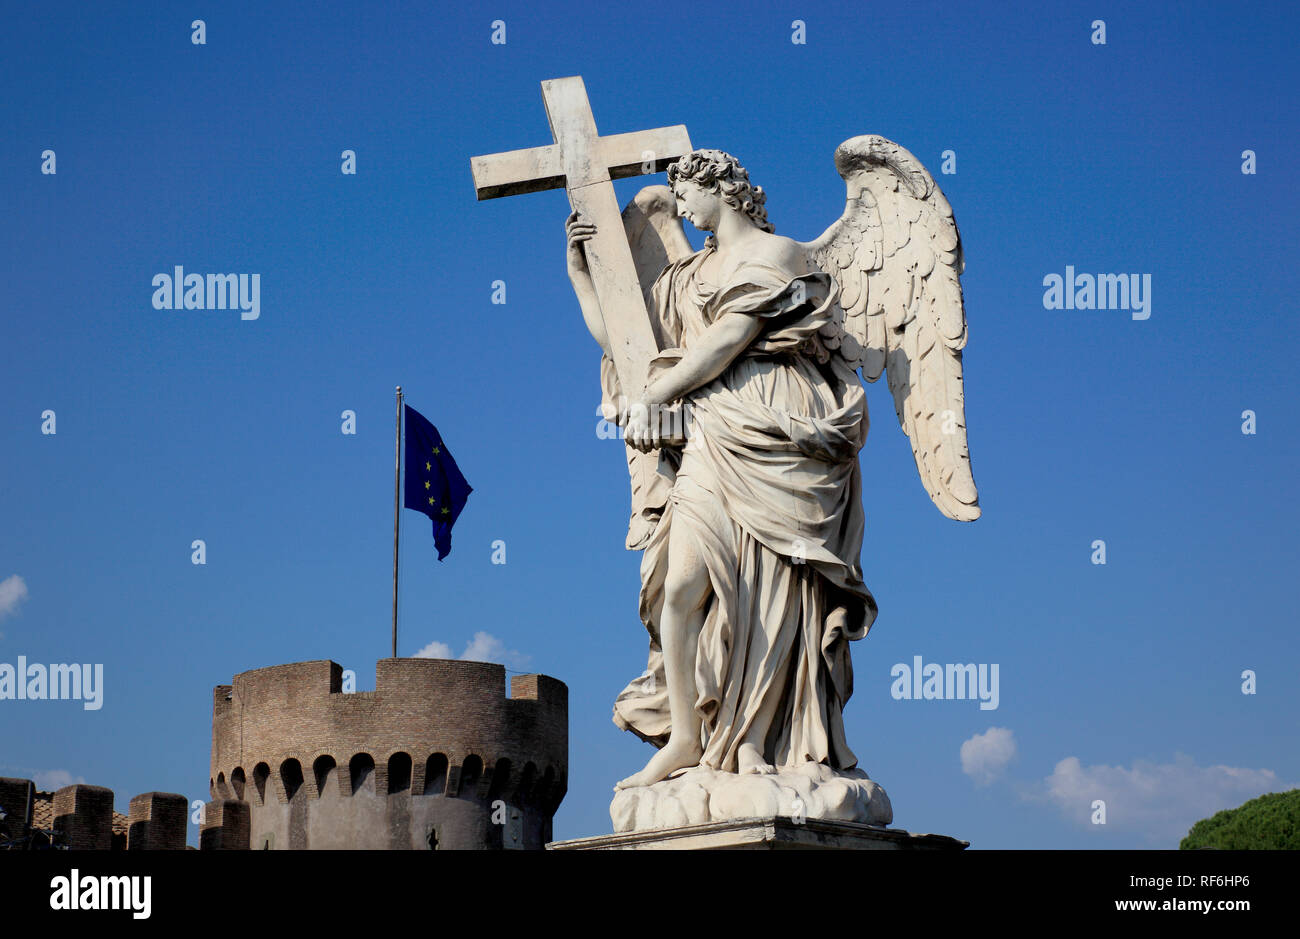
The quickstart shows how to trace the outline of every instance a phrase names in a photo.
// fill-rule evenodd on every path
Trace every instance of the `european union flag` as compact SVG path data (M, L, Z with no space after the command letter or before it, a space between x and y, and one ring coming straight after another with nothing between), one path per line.
M428 515L433 523L433 533L439 561L451 551L451 529L465 505L472 488L465 479L434 425L408 405L403 405L406 428L404 506Z

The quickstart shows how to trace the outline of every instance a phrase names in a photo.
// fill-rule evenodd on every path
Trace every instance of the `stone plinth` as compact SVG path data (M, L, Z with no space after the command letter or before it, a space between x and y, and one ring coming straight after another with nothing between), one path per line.
M135 796L129 803L129 823L127 843L127 850L185 850L186 843L189 802L186 796L173 793L151 792Z
M114 796L112 790L102 787L83 784L73 784L55 791L53 804L55 837L59 844L73 850L111 850Z
M808 819L801 822L781 815L693 825L666 829L638 831L555 842L546 845L549 850L852 850L963 850L969 846L968 842L942 835L913 833L905 830L847 822Z
M21 844L26 837L32 824L33 806L36 791L32 780L0 777L0 809L5 817L0 819L0 843L12 840Z
M204 821L200 833L200 850L250 850L250 806L245 802L224 799L208 802L205 807Z

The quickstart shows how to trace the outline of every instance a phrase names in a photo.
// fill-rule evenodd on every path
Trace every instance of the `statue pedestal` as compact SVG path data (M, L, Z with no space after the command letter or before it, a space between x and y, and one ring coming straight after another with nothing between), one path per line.
M547 850L705 850L709 849L774 850L964 850L970 843L943 835L911 833L905 830L848 822L810 819L798 822L787 816L771 816L660 829L635 831L548 843Z

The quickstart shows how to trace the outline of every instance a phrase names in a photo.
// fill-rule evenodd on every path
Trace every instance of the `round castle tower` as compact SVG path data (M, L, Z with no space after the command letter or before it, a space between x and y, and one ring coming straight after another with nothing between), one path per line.
M214 689L209 815L241 818L233 846L257 849L541 849L552 837L552 817L567 789L567 685L541 674L512 676L510 698L505 697L505 671L502 665L456 660L399 658L379 660L375 692L342 693L342 666L326 659L246 671Z

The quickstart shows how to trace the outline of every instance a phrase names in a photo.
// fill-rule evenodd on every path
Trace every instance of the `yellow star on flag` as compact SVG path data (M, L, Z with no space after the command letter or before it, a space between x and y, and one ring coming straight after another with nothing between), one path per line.
M435 500L433 497L429 497L428 502L431 506L435 504Z
M432 470L431 469L431 464L430 462L426 462L426 471Z
M435 456L440 454L440 449L437 445L432 448L432 452Z
M430 489L431 487L431 482L427 480L426 480L424 485L425 485L426 490Z
M450 514L450 509L447 507L443 507L441 510L441 514L446 515Z

